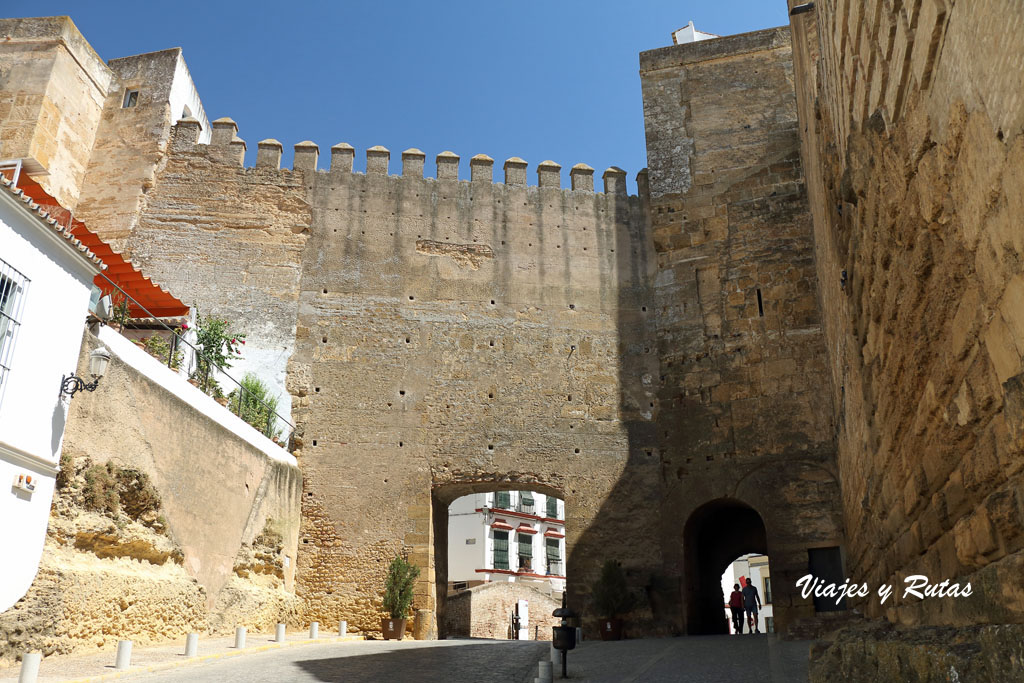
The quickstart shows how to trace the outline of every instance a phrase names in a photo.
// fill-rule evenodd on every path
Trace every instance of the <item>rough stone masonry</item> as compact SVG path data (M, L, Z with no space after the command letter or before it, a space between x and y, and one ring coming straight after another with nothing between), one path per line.
M829 578L898 582L910 572L977 583L971 601L850 602L870 616L905 625L1020 624L1024 597L1016 586L1024 539L1020 493L1024 347L1020 216L1024 211L1021 8L1008 0L822 0L811 5L790 0L793 26L644 52L640 64L649 169L637 174L639 197L625 194L625 172L610 167L596 193L592 168L576 165L564 190L558 164L541 162L532 185L527 162L512 157L496 172L490 157L462 160L447 151L436 156L428 178L424 152L368 149L365 174L352 172L355 149L343 143L331 147L329 168L320 170L318 145L296 144L294 169L280 169L281 142L260 141L255 168L242 168L244 143L230 118L214 121L209 145L199 120L184 118L161 144L125 246L153 278L209 310L256 326L249 343L286 365L304 481L297 584L309 620L348 619L353 628L376 631L386 562L403 548L424 569L416 600L418 634L443 636L447 504L472 491L530 488L566 499L569 600L593 627L588 588L606 557L622 561L631 586L645 598L629 618L634 634L709 633L724 629L718 577L727 563L746 551L771 555L776 626L794 635L819 628L825 616L793 586L810 568ZM932 635L899 639L911 650L936 641ZM847 661L839 639L831 661Z

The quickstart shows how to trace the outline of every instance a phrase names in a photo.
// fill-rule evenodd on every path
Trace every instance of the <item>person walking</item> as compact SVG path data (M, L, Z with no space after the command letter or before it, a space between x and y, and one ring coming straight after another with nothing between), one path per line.
M743 602L748 621L748 631L751 633L760 633L758 622L758 612L761 607L761 600L757 588L753 586L750 578L746 578L746 585L742 590Z
M744 599L743 594L740 590L740 584L734 584L734 589L730 596L729 603L732 619L735 634L742 634L743 613Z

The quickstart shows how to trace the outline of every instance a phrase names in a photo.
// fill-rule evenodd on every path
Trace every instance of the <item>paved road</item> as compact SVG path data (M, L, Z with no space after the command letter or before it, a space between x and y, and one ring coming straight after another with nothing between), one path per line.
M527 680L532 683L538 660L548 654L548 643L528 641L448 640L444 641L369 641L357 643L310 645L299 648L267 651L251 655L202 663L168 671L130 677L132 683L225 683L238 681L248 683L335 682L356 683L376 681L399 683L406 681L433 681L457 683L521 683Z
M550 654L548 643L480 640L452 640L448 641L370 641L358 643L317 645L258 653L249 656L206 662L165 672L130 677L134 683L222 683L238 681L249 683L322 682L362 682L533 683L538 660ZM772 636L715 636L609 642L587 641L569 655L569 677L575 681L590 683L806 683L807 642L783 642Z

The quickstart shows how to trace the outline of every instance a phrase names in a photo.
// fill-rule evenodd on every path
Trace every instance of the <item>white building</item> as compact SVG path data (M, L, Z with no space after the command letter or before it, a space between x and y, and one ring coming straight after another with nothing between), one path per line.
M774 633L774 627L770 571L768 557L764 555L754 554L748 554L739 558L729 565L723 575L721 582L726 605L725 610L728 620L730 633L734 633L730 610L728 606L728 600L735 584L740 584L741 590L746 584L746 579L750 578L753 586L757 588L762 601L762 608L758 614L758 629L763 633ZM744 614L743 630L747 633L746 618Z
M673 32L673 42L677 45L706 40L719 37L719 35L698 31L691 20L688 25Z
M0 182L0 521L0 546L4 560L0 568L0 612L9 608L26 593L36 574L44 543L68 406L60 391L63 377L76 371L94 277L104 268L101 260L58 224L49 223L45 214L5 177Z
M449 591L493 581L517 581L531 583L544 590L559 593L565 590L565 556L564 501L551 496L523 491L503 491L494 493L473 494L456 500L449 508L448 537L448 569Z

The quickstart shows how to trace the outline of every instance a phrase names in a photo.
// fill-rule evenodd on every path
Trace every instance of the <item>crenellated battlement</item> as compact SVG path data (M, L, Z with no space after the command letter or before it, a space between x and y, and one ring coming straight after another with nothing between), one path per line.
M484 154L474 155L469 162L469 180L459 180L461 157L453 152L444 151L436 155L434 162L435 174L433 178L425 177L426 155L422 150L411 148L401 152L401 174L390 175L390 150L382 146L372 146L365 151L366 165L365 174L353 171L356 148L346 143L338 143L330 148L330 164L328 169L318 169L319 145L308 140L295 144L292 169L281 169L282 143L274 138L259 141L255 168L312 173L349 174L424 179L440 182L451 182L500 184L494 178L494 159ZM193 118L183 118L174 126L172 150L179 152L205 149L215 158L230 165L243 166L246 142L237 136L238 127L234 120L226 117L212 122L213 132L208 146L199 142L202 129L201 123ZM510 186L530 186L527 160L512 156L503 163L503 184ZM586 164L578 163L569 169L570 187L567 192L595 192L594 169ZM536 187L561 190L561 164L546 159L536 166ZM602 173L604 194L627 195L626 171L612 165ZM646 187L646 168L637 174L637 182L642 194Z

